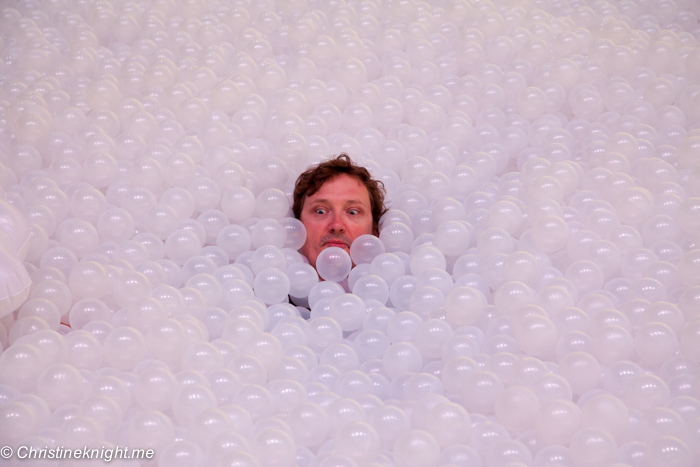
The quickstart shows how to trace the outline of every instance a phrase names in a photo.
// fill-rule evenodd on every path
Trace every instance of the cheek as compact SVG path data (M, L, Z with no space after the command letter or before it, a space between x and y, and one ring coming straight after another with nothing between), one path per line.
M371 234L373 233L373 229L372 222L370 221L368 222L363 222L355 226L352 231L353 237L355 238L361 235L366 234Z
M321 227L316 223L309 223L305 225L307 234L307 243L312 242L320 238L322 231Z

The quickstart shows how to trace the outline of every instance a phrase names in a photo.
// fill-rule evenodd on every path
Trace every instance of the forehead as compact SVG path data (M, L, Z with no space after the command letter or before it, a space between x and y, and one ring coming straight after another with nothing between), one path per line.
M320 200L327 200L350 201L366 203L368 206L370 203L370 197L367 188L358 178L345 174L340 174L326 181L317 192L312 195L306 197L309 201Z

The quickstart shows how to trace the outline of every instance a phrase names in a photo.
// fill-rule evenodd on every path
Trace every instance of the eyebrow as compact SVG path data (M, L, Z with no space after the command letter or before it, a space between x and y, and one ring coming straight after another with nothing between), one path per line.
M311 205L312 204L321 203L329 203L332 201L329 199L316 199L314 200L310 200ZM364 203L360 200L350 199L352 200L347 200L346 199L345 204L362 204Z

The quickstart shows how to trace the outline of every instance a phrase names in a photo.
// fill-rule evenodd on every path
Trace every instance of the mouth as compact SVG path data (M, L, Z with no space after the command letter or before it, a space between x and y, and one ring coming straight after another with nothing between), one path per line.
M345 249L349 247L348 246L345 242L339 241L329 241L324 244L324 247L337 247Z

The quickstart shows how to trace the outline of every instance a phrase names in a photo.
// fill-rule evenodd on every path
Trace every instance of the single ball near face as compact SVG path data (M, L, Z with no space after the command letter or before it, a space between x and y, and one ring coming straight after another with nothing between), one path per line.
M352 261L349 254L343 249L338 247L329 247L321 251L316 260L316 267L320 277L327 281L339 282L347 277L352 267Z
M307 235L305 226L298 219L292 218L284 218L279 221L284 227L286 234L284 246L285 248L289 248L294 250L298 250L303 246L306 241L306 237Z
M373 235L365 234L356 238L353 242L350 249L350 255L355 265L367 263L371 263L374 258L379 255L385 253L385 247L379 238Z

